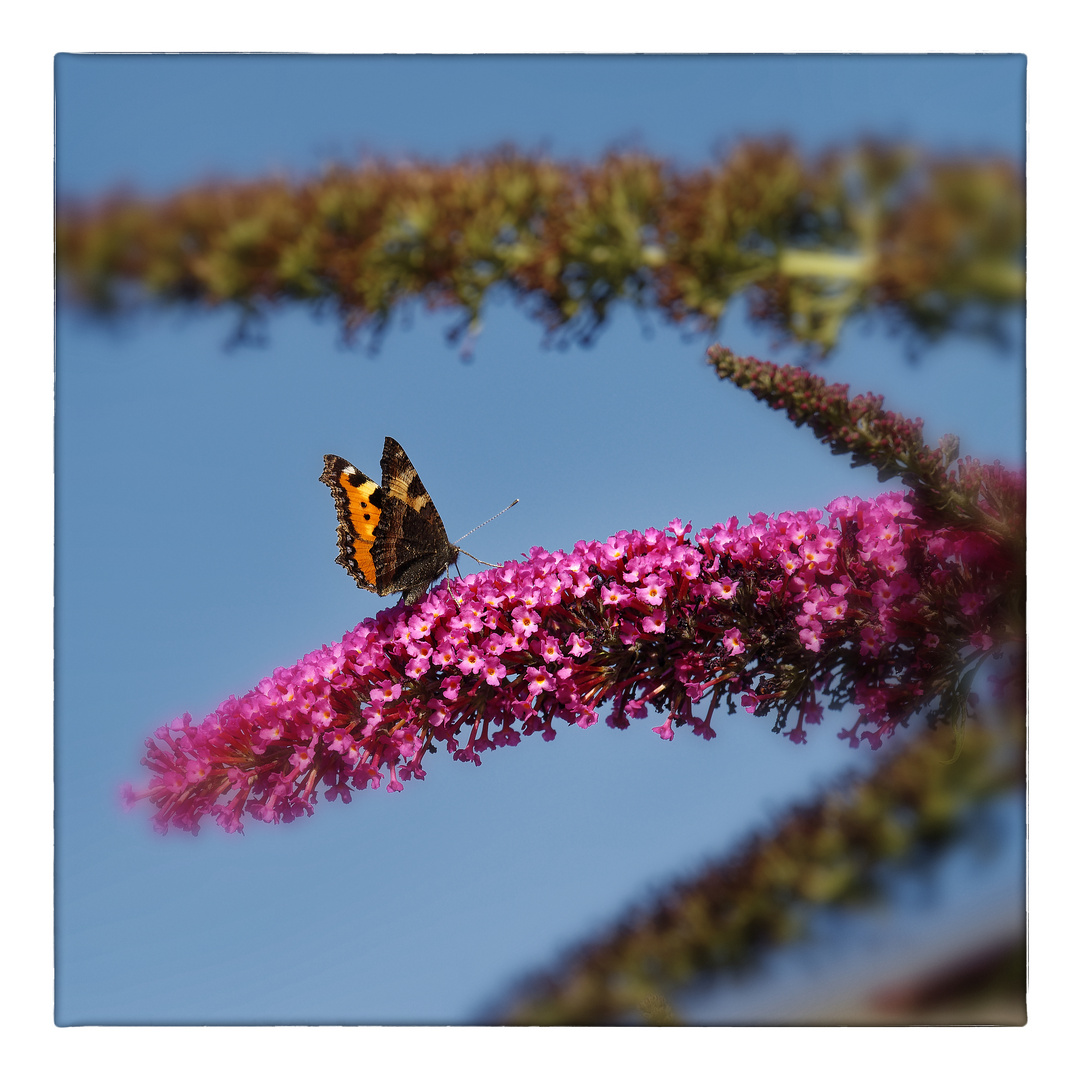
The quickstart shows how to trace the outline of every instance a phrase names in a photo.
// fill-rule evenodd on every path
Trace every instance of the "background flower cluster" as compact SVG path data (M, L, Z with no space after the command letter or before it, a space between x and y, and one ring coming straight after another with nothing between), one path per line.
M746 140L713 166L686 172L646 153L613 155L587 166L507 150L446 165L368 161L356 169L336 168L306 182L215 183L157 201L121 194L92 205L64 204L57 225L58 261L73 295L104 311L141 296L171 303L234 306L246 321L265 307L285 301L333 305L347 330L384 331L396 309L414 299L461 315L454 334L475 330L487 297L500 285L527 304L554 336L588 341L609 319L612 306L623 301L688 327L711 331L735 295L746 294L754 318L798 339L829 350L852 314L880 309L897 325L924 336L996 324L992 313L1023 301L1024 199L1022 174L1005 159L929 155L904 145L866 142L809 158L784 141Z

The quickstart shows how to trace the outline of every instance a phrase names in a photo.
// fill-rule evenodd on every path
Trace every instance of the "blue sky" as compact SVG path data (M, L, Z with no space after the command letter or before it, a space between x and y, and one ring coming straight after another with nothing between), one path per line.
M379 598L357 590L335 559L333 500L317 479L327 451L376 473L384 435L394 435L410 453L454 538L517 497L522 504L469 539L469 549L491 562L682 517L700 527L734 515L822 506L837 495L880 491L870 470L852 470L768 409L709 376L701 357L711 338L686 341L662 326L648 339L624 310L590 350L544 351L539 327L508 304L492 306L471 364L445 343L446 319L421 313L393 329L376 358L342 347L336 326L293 309L270 320L267 346L228 352L229 314L146 314L113 331L61 309L57 324L57 1020L61 1023L467 1023L516 977L544 963L673 876L685 874L842 769L875 764L822 729L802 748L770 734L771 723L739 714L707 745L682 732L664 745L642 723L624 733L599 726L491 754L479 770L438 758L421 785L358 795L349 807L322 803L312 819L229 838L209 824L198 837L153 835L143 812L119 813L116 787L139 776L142 739L185 710L198 717L378 610ZM865 134L908 138L938 150L1024 153L1023 57L841 58L297 58L61 56L57 63L57 182L60 195L95 196L120 183L158 194L210 176L300 175L362 151L449 159L507 141L586 159L629 143L695 167L742 135L788 134L809 151ZM1019 316L1007 351L956 339L928 348L915 365L880 328L850 327L823 373L925 420L928 439L959 433L963 452L1016 465L1023 461L1024 360ZM1020 849L1014 844L990 880L973 871L950 896L1005 892L1015 905ZM737 351L788 361L734 306L717 338Z

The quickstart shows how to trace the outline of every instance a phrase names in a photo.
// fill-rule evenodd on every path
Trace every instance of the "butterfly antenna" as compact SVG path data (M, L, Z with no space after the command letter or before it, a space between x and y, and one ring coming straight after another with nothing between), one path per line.
M506 507L462 536L455 544L456 547L461 540L497 518L511 508L519 503L520 499L515 499ZM463 549L464 554L469 555L478 562L483 562ZM496 564L484 563L482 564L491 566Z

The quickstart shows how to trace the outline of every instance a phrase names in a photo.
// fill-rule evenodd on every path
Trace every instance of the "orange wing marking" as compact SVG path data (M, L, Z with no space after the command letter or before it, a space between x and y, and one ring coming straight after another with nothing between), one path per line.
M371 495L379 486L372 480L355 487L351 482L355 472L351 475L346 471L342 471L339 481L347 499L349 520L352 527L352 543L354 558L363 575L374 585L376 581L376 572L371 552L375 531L382 513L370 500Z

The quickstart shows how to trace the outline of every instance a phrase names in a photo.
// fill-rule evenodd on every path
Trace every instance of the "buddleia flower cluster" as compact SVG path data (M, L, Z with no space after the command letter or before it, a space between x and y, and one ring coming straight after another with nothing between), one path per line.
M668 740L680 729L710 740L717 705L774 718L774 729L801 743L829 708L856 707L840 738L876 747L919 712L933 722L964 718L973 671L989 655L1022 640L1022 623L1009 618L1015 563L986 532L928 522L908 494L891 491L871 500L842 496L820 510L754 515L742 526L735 518L695 533L678 519L661 528L619 533L603 541L580 541L568 552L534 548L522 560L443 584L416 604L387 609L289 667L279 668L242 697L231 697L197 725L188 714L161 729L146 743L150 783L142 790L124 789L129 804L146 797L156 808L155 827L196 830L207 814L229 831L240 830L246 817L281 823L312 812L320 794L347 802L358 788L400 790L406 781L424 778L430 755L442 751L455 760L480 764L484 755L534 734L553 739L559 727L626 726L659 710L658 737Z

